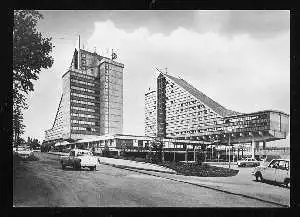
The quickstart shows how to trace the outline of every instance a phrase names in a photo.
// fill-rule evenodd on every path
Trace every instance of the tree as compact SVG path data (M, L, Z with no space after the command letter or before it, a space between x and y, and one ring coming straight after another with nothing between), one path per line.
M36 30L36 27L38 20L44 18L39 12L32 10L15 10L14 13L13 42L13 70L14 90L17 92L21 90L27 93L34 90L32 80L37 80L40 72L42 68L47 68L51 67L53 63L53 59L50 55L52 48L51 38L43 38L41 33Z
M18 138L22 134L25 127L22 122L23 121L22 110L27 109L26 100L26 96L30 91L34 91L32 80L37 80L41 69L50 68L53 63L53 59L50 55L53 47L51 42L51 38L43 38L41 33L37 31L36 26L38 21L44 17L39 12L32 10L15 10L14 13L13 38L13 109L13 120L14 142L17 142Z
M150 147L150 161L154 163L158 163L162 162L162 155L163 145L163 141L161 139L157 138L155 138L152 142L151 140ZM151 152L154 151L154 154Z
M28 137L27 140L27 145L30 146L31 149L35 149L40 148L40 144L38 140L39 139L36 139Z
M16 100L20 98L14 98L13 111L13 134L14 146L16 145L17 147L20 143L20 134L21 136L24 132L25 126L23 123L23 119L22 108L27 108L23 105L22 107L22 103Z

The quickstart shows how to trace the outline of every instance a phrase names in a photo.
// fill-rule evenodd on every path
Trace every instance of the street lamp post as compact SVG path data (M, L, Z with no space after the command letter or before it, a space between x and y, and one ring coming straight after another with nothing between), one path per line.
M230 139L231 140L230 132L231 134L232 129L228 129L229 133L228 134L228 139L229 153L229 169L230 167L231 161L230 156L230 152L231 146L230 141L231 143Z
M173 160L175 163L175 159L176 155L175 157L176 153L176 149L175 151L176 147L174 140L173 142L173 152L174 150L173 155Z

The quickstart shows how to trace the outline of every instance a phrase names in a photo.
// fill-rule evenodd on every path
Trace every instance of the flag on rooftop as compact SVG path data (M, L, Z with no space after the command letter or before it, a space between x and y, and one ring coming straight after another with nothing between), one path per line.
M117 58L117 54L112 50L112 60L116 59Z

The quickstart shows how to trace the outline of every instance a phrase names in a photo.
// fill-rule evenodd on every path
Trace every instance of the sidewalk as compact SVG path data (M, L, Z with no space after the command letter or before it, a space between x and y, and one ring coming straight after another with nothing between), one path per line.
M162 172L167 173L176 174L176 171L173 170L165 167L149 163L132 161L130 160L118 159L103 157L98 157L100 161L100 164L112 165L113 166L124 168L138 169L150 171Z
M99 161L100 159L100 164L110 165L115 167L124 168L137 169L149 171L160 172L168 173L172 174L176 174L176 171L173 170L168 168L153 164L149 163L132 161L130 160L119 159L103 157L98 157ZM68 153L58 152L47 152L50 154L64 156L68 155Z

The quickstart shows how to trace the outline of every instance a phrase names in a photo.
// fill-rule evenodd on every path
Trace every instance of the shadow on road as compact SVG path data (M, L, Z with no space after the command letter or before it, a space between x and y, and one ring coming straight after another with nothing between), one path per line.
M269 185L276 186L283 188L290 188L288 187L287 187L283 184L272 181L267 180L259 181L258 181L254 179L251 181L256 182L258 182Z

